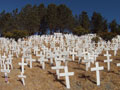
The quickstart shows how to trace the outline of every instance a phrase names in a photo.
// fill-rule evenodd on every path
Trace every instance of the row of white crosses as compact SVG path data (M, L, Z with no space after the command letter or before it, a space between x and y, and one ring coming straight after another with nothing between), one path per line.
M44 55L40 55L40 59L38 61L40 61L40 64L42 64L42 67L44 69L45 68L45 64L43 63L48 60L45 60L45 56ZM72 60L74 61L75 60L75 55L77 55L77 53L74 51L74 49L73 50L71 50L72 52L70 52L70 55L72 55ZM39 56L38 53L37 53L39 50L38 48L35 48L36 51L36 53L33 53L36 54L37 56ZM69 83L68 83L68 80L66 80L66 85L67 85L67 88L70 88ZM45 51L46 48L45 47L42 48L43 49L43 52L44 54L47 53ZM59 70L57 69L57 75L58 75L58 78L60 77L60 74L58 73ZM88 63L89 62L88 66L90 66L90 62L91 62L90 59L86 63ZM90 58L89 53L88 53L88 56ZM57 67L59 68L59 65L57 64L58 66ZM55 40L54 40L55 41ZM56 42L57 42L57 41ZM87 46L88 47L88 46ZM93 55L94 56L94 55ZM85 57L86 58L86 57ZM95 58L96 58L96 57ZM90 62L89 62L90 61Z
M104 60L104 62L107 62L108 71L110 71L110 62L112 62L112 59L110 59L110 55L111 56L108 51L105 52L107 53L103 55L107 57L107 60ZM118 64L117 62L117 66L120 66L119 62Z
M99 63L97 62L95 63L96 67L95 68L91 68L91 71L96 71L96 75L97 83L98 87L100 84L100 70L103 70L104 69L103 65L102 67L99 67ZM112 59L110 59L110 55L111 56L108 52L108 51L105 52L107 53L103 55L107 57L107 60L104 60L104 62L107 62L108 72L110 69L110 62L112 62Z
M100 84L100 75L99 71L104 69L103 65L102 67L99 67L99 63L97 61L96 63L96 68L91 68L91 71L96 71L96 75L97 83L98 87ZM110 71L110 62L112 62L112 59L110 59L110 55L111 56L108 51L107 49L106 54L103 55L107 57L107 58L108 59L103 61L108 63L107 64L108 71ZM120 63L118 63L117 66L120 66Z
M72 35L68 35L70 34L65 35L65 41L63 38L62 34L55 34L57 35L45 36L40 36L42 37L35 35L37 36L32 36L28 38L28 41L19 39L18 43L13 40L9 41L9 39L3 39L4 41L0 42L5 44L7 40L7 44L10 44L10 46L6 48L5 49L5 45L2 44L1 47L3 51L7 52L10 50L13 56L14 53L18 58L21 51L23 55L22 59L22 63L19 63L20 66L21 64L21 70L22 68L21 74L17 77L20 77L23 83L24 86L25 84L24 78L26 78L26 76L24 74L24 66L30 63L30 68L32 68L32 62L36 61L36 60L32 58L32 48L34 51L34 55L38 57L39 58L38 60L42 66L42 69L45 69L45 62L47 62L49 58L52 65L54 63L53 59L54 61L55 59L56 67L52 67L52 69L56 69L56 72L58 79L62 76L65 76L66 78L66 84L67 88L70 88L69 77L70 76L74 74L73 72L71 73L68 72L68 68L67 63L66 63L69 58L69 55L72 55L72 59L74 62L77 55L80 63L81 57L83 57L84 56L84 58L83 62L87 63L86 64L86 69L87 71L89 67L90 69L90 65L91 61L93 64L95 60L96 62L96 57L101 53L103 48L104 48L106 43L102 41L102 42L98 44L100 46L96 47L95 44L93 44L91 46L91 38L95 36L96 35L87 35L79 37ZM108 63L108 70L110 70L110 62L111 62L109 54L107 54L107 60L103 61ZM54 48L53 51L49 49L45 46L44 47L43 40L47 46L49 41L50 45L50 48ZM84 52L79 48L87 48L87 56L85 56L84 55ZM7 67L12 63L12 60L9 59L7 60L11 62L8 62L5 63ZM96 74L97 78L98 85L100 84L99 73ZM60 69L64 69L65 73L60 73L59 71ZM99 66L100 65L96 64L97 69L97 73L99 71ZM119 46L117 46L117 49L115 46L115 54L113 55L116 55L116 51L117 51ZM65 63L65 66L61 66L61 61ZM106 44L109 46L110 49L111 45L110 42ZM61 46L57 47L56 47L55 43L57 43ZM70 47L66 50L65 51L65 47ZM24 59L26 59L26 64L24 60ZM30 49L30 51L28 51L29 47ZM91 69L93 72L94 70L93 68L93 70ZM41 47L42 51L40 49ZM23 51L21 50L22 48L23 50ZM5 57L4 55L3 58ZM11 66L12 69L12 64ZM101 67L100 70L102 69ZM8 64L9 64L8 66L7 65ZM3 66L5 66L4 64ZM94 52L91 52L92 51ZM30 55L29 53L30 52ZM81 53L83 54L80 54Z

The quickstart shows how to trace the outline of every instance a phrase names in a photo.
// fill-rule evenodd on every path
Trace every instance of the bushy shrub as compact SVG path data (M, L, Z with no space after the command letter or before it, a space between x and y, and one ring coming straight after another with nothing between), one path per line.
M25 37L29 35L27 31L25 30L11 30L13 31L8 32L10 31L4 32L3 33L3 37L10 38L14 38L15 40L19 40L17 39Z
M1 35L4 37L8 38L12 38L13 34L12 32L5 32Z
M92 38L92 42L98 43L100 40L101 39L97 36Z
M77 27L73 29L73 34L80 36L80 35L84 35L89 33L89 30L84 29L82 26L77 26Z
M115 37L118 35L116 33L108 32L101 32L103 33L99 33L99 35L102 39L106 41L110 41Z

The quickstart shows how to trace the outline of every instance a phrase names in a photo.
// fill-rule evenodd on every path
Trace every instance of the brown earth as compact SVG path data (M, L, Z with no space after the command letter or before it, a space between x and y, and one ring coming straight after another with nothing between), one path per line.
M9 75L9 84L5 83L4 75L5 74L0 72L0 90L67 90L65 85L65 78L63 77L59 80L56 79L56 71L51 69L49 62L47 63L46 64L46 69L44 70L43 71L39 62L33 62L33 68L31 69L30 70L29 66L25 66L25 74L27 77L25 80L25 86L23 86L18 76L20 73L20 66L17 64L22 60L19 58L14 57L13 62L14 69L12 70L11 71ZM76 60L73 62L69 62L68 65L69 72L74 72L75 74L74 76L70 76L70 81L71 89L69 90L120 90L120 67L118 67L117 68L116 63L120 63L120 51L119 49L117 56L114 56L110 57L114 60L113 61L111 64L111 69L108 73L107 68L107 63L102 62L107 58L102 55L106 52L104 52L97 58L97 62L98 60L100 66L104 66L104 70L100 71L100 75L101 85L99 86L96 85L96 72L91 72L89 68L89 71L85 71L85 65L84 63L78 64L78 61L76 57ZM111 51L109 52L113 55L113 51ZM91 66L92 67L94 67L93 63Z

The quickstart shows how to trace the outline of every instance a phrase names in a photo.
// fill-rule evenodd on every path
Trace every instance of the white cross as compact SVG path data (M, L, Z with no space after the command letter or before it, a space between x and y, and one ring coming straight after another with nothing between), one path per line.
M34 49L34 55L38 54L39 48L38 50L38 46L36 46L32 49Z
M1 61L2 59L2 65L6 64L5 63L6 56L4 52L4 56L3 54Z
M58 75L63 76L65 76L66 81L66 85L68 89L70 89L70 85L69 76L70 76L74 75L74 72L68 72L68 67L66 65L64 68L65 73L61 73Z
M5 52L4 55L2 57L4 60L6 57Z
M8 69L6 69L6 65L4 63L4 69L1 69L1 72L4 72L5 78L6 80L8 77L8 73L10 73L10 70Z
M60 69L64 69L64 66L61 66L61 62L60 61L56 61L56 66L52 67L52 69L56 69L57 78L59 79L59 71Z
M110 62L112 62L112 59L107 58L109 59L103 61L106 62L107 62L108 72L110 69Z
M115 45L114 48L114 56L116 56L118 48L117 49L117 45Z
M107 49L106 54L103 55L107 57L107 59L110 59L110 55L111 56L108 51Z
M53 56L54 54L54 58L59 57L60 56L60 52L58 51L54 51Z
M33 59L32 60L32 55L29 55L29 59L25 59L28 61L26 62L30 61L30 68L32 68L32 62L37 60Z
M50 62L51 66L53 64L53 60L54 56L52 52L49 54Z
M22 72L21 71L21 75L18 75L19 79L20 77L24 86L25 86L25 83L24 78L26 78L25 74L24 76Z
M8 71L10 68L9 67L11 63L10 63L8 59L5 63L7 66Z
M23 48L22 54L23 52L23 57L26 58L27 56L26 57L26 52L27 48Z
M86 65L86 71L88 71L88 69L90 66L91 61L90 60L90 53L86 53L84 56L84 60L81 62L84 62Z
M44 46L42 49L44 54L45 54L46 50L47 50L49 49Z
M22 62L18 64L21 66L22 72L23 74L24 72L24 66L28 64L26 63L24 63L24 58L22 56Z
M2 69L3 64L1 56L1 53L0 56L0 63Z
M6 64L4 64L4 69L1 69L1 72L8 73L10 73L10 70L8 69L6 69Z
M7 62L7 64L9 64L11 68L12 69L13 69L12 62L12 58L13 60L12 55L8 55Z
M72 59L74 62L75 58L75 54L76 56L77 54L74 50L74 48L72 52L69 53L72 55Z
M97 84L98 85L100 85L100 75L99 70L103 70L105 68L103 67L99 67L99 63L97 61L96 63L96 67L95 68L91 68L91 71L96 71Z
M62 58L61 54L60 56L55 58L55 61L61 61L65 62L65 60L66 59Z
M78 52L78 56L77 54L78 58L78 64L80 64L80 63L82 59L81 60L82 54L81 52Z
M45 62L49 60L45 59L45 57L43 56L37 61L41 62L39 63L42 64L42 69L45 69Z

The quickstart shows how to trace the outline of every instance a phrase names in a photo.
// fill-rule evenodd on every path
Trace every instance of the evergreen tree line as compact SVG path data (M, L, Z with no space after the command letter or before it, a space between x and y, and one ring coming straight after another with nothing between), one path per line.
M62 4L58 5L53 4L49 4L46 8L44 5L44 4L37 5L33 5L27 4L19 11L17 8L11 12L5 12L5 10L3 10L0 14L0 30L1 36L18 39L18 38L32 35L36 33L40 34L38 35L47 34L47 33L49 29L50 34L52 34L55 32L67 33L67 31L71 32L74 34L79 36L82 35L89 33L95 33L100 36L107 40L108 39L110 39L115 36L119 34L120 34L120 25L118 24L117 24L116 20L111 21L113 22L108 23L107 21L100 13L94 12L93 13L92 17L89 18L87 12L83 11L78 15L73 15L72 12L66 5Z

